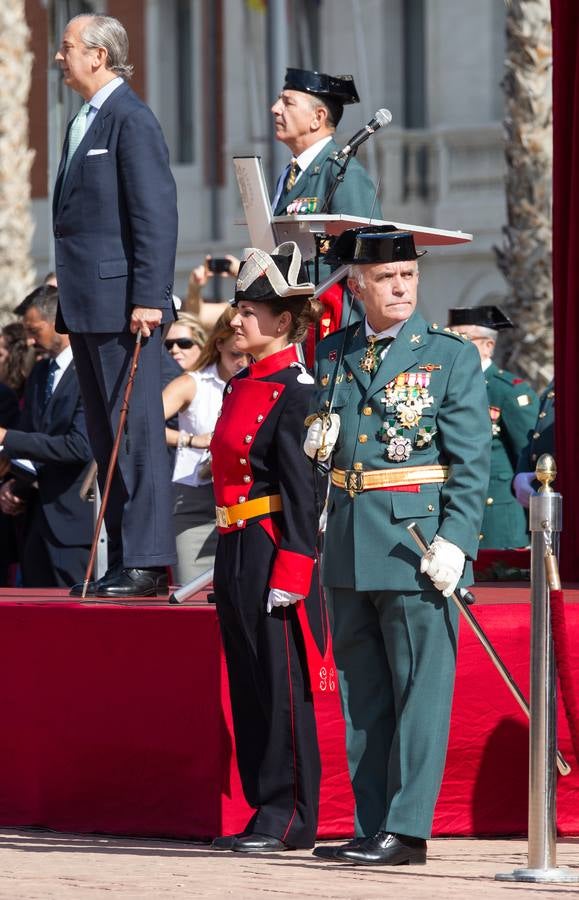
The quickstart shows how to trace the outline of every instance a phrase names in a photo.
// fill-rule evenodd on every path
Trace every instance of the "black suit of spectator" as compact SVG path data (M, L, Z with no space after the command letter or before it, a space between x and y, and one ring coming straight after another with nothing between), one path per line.
M7 516L0 512L0 586L6 586L9 563L16 560L16 551L14 538L13 523L10 516ZM5 384L0 383L0 427L11 428L17 424L19 416L19 409L17 396L15 392Z
M19 430L8 430L4 443L4 450L12 459L25 458L34 462L38 472L38 495L29 501L26 513L27 518L21 562L24 587L69 586L84 579L92 535L92 506L80 499L79 493L87 465L92 457L88 441L77 376L73 362L66 368L48 403L44 404L49 361L43 360L34 366L27 385Z

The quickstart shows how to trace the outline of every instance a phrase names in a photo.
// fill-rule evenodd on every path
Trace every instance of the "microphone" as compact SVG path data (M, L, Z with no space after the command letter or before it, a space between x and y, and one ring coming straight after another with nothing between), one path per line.
M344 160L353 153L355 153L359 147L363 143L380 128L390 123L392 119L392 113L387 109L384 108L377 110L370 122L362 129L356 133L337 155L336 160Z

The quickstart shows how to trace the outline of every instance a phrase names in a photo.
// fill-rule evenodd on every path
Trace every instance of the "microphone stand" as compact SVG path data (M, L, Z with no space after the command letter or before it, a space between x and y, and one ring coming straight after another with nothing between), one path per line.
M337 166L339 170L333 177L333 182L327 195L320 213L323 214L328 213L331 202L339 184L343 182L347 168L352 158L356 155L357 149L352 151L347 155L342 163L339 162L337 154L332 162L332 164Z

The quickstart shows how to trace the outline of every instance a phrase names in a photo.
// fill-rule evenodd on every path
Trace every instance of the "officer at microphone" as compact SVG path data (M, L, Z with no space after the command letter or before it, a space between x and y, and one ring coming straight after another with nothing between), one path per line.
M340 174L345 156L339 158L341 149L334 139L334 133L342 117L344 105L360 102L352 75L335 76L288 67L283 88L272 108L276 138L287 146L293 157L279 178L272 204L274 215L339 213L377 219L382 217L375 187L362 165L354 158L350 159L342 181L332 190L336 177ZM368 129L363 129L347 146L352 156L359 145L377 128L391 120L387 110L379 110Z

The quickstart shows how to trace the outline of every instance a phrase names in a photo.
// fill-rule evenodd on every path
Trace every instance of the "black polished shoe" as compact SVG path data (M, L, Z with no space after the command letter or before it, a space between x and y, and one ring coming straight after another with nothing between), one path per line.
M327 845L323 844L314 848L312 855L318 858L335 860L342 858L338 855L338 851L356 848L360 846L367 838L362 837L354 838L344 844L338 845Z
M101 598L122 599L140 597L148 597L167 596L169 591L168 584L168 576L166 567L152 567L150 568L123 568L119 574L103 583L97 583L94 596Z
M88 583L85 597L94 597L97 590L119 576L122 571L122 564L116 564L108 569L102 577L96 581L92 580ZM74 597L82 597L84 582L82 582L72 586L69 592L69 596Z
M426 864L426 841L420 838L381 831L372 837L365 840L356 848L339 850L336 855L337 859L360 865L393 865Z
M221 851L228 851L233 850L233 843L242 835L238 834L234 834L230 835L220 836L213 839L210 849Z
M233 842L232 850L236 852L255 853L282 852L294 849L278 839L271 836L258 834L248 834L237 837Z

